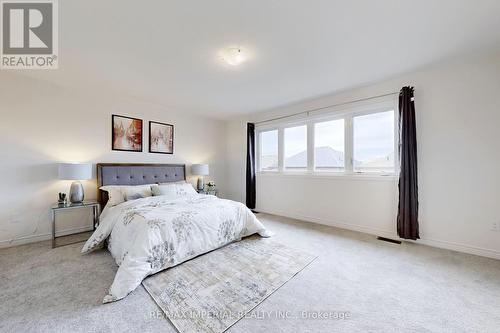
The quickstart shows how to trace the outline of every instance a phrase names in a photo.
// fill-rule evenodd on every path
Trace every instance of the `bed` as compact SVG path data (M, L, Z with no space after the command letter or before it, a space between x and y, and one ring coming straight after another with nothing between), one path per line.
M147 276L182 263L190 259L218 248L247 236L257 233L265 238L271 235L250 210L243 204L229 200L220 199L214 196L187 192L180 192L173 195L162 195L141 197L123 202L110 207L108 192L99 189L98 200L104 209L100 217L100 222L95 231L82 248L82 253L88 253L103 246L104 242L119 267L108 293L104 296L103 303L113 302L123 298L136 288ZM181 184L186 180L185 164L97 164L98 187L108 186L135 186L157 184ZM176 186L161 185L170 189Z

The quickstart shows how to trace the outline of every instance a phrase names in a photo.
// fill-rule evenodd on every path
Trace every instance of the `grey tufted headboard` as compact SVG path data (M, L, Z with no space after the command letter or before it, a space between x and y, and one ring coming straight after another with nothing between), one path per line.
M134 164L112 163L97 164L97 174L98 188L107 185L138 185L171 182L186 180L185 168L185 164ZM103 209L108 200L107 192L98 190L98 201Z

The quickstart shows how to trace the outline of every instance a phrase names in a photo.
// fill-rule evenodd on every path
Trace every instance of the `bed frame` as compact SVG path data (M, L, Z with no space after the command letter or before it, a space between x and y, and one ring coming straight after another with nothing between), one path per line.
M103 209L108 200L107 192L98 189L102 186L111 185L138 185L173 182L186 180L186 171L185 164L160 164L118 163L99 163L97 166L97 182L98 188L97 199Z

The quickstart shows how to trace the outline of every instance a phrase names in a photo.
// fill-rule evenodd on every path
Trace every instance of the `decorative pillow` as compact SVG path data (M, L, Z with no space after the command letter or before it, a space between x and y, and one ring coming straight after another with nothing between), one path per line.
M196 194L194 187L190 183L184 182L177 182L173 183L166 183L151 185L151 189L154 196L168 196L173 199L174 199L180 196L191 194Z
M197 194L196 190L194 188L191 184L186 182L187 183L179 183L175 184L176 188L176 191L177 195L184 195L193 194Z
M108 201L106 205L106 206L111 207L112 207L124 202L125 200L122 190L121 191L122 186L103 186L98 189L108 192Z
M125 201L128 201L143 198L152 196L153 194L152 195L151 185L141 185L137 186L131 186L125 187L122 189L124 196Z
M155 184L151 186L151 188L153 196L168 196L170 200L171 199L175 199L177 196L176 191L176 187L174 183L168 184L169 183L165 184Z

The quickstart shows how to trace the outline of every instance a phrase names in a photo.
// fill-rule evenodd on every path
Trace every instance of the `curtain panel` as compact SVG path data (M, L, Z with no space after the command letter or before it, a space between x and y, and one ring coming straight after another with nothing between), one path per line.
M255 143L255 125L252 123L247 123L247 150L246 173L246 206L251 209L255 209L256 199L256 178Z
M399 200L397 220L397 229L399 237L414 240L419 239L419 232L418 211L419 207L418 196L417 154L416 122L415 118L414 87L403 87L400 92L399 99L399 141L400 165L399 188Z

